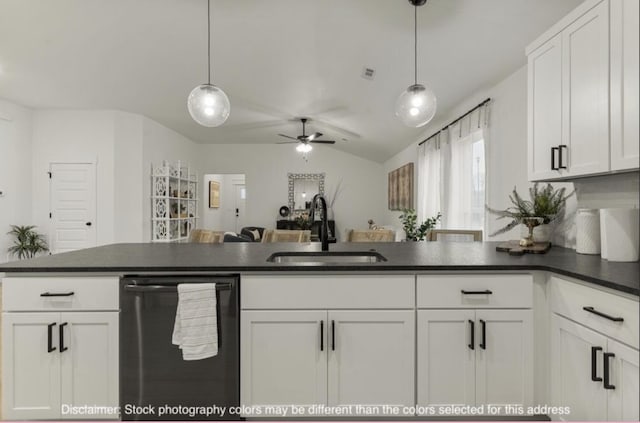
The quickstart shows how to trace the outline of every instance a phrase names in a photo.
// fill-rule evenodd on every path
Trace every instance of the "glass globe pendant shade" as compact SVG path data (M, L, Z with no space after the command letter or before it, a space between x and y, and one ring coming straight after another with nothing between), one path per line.
M437 102L436 97L432 90L421 84L415 84L408 87L398 98L395 109L396 116L400 118L405 125L412 127L420 127L428 123L435 115L437 107Z
M189 95L187 104L190 115L196 122L203 126L210 127L216 127L222 125L227 119L230 113L230 103L228 98L224 91L215 85L207 84L203 84L194 88Z

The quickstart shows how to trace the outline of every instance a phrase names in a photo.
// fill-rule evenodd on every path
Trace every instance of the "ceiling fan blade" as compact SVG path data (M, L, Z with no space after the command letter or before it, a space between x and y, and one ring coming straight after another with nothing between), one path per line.
M333 140L316 140L314 141L308 141L312 143L327 144L334 144L337 142Z
M308 136L307 139L308 141L312 141L316 138L318 138L322 136L323 134L319 132L315 132L315 133Z
M285 141L283 142L278 142L274 144L297 144L300 142L298 141Z
M296 140L298 139L287 135L281 134L277 134L280 136L290 139L298 141Z

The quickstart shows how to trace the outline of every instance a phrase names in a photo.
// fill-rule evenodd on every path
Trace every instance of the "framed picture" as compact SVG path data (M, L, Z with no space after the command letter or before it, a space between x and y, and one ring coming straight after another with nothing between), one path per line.
M209 181L209 208L220 208L220 183L216 181Z
M414 203L413 199L414 195L413 183L414 175L414 164L412 162L394 170L388 174L388 206L389 210L401 210L414 208Z

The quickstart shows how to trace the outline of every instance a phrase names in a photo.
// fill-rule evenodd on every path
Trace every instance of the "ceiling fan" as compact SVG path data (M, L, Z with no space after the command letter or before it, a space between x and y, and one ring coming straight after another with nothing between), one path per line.
M289 141L279 142L278 144L291 144L295 143L299 144L296 148L297 151L305 153L311 151L312 148L311 143L324 144L335 144L335 140L318 140L317 138L321 137L323 134L319 132L314 133L309 135L306 134L306 123L308 120L308 118L299 118L302 123L302 135L298 135L297 137L293 137L283 134L278 134L278 135L295 141Z

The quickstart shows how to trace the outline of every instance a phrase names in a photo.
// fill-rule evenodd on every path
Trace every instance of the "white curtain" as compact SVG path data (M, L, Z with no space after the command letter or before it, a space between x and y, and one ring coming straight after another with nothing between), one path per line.
M418 184L418 201L417 208L418 220L421 222L432 216L436 216L441 210L441 192L440 175L441 171L440 162L440 134L418 146L418 173L419 177Z
M485 147L487 143L488 107L485 105L441 132L435 137L423 144L419 150L419 170L418 217L423 220L442 212L441 227L447 229L484 229L484 212L486 184Z

